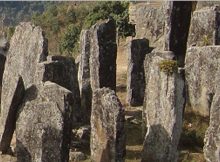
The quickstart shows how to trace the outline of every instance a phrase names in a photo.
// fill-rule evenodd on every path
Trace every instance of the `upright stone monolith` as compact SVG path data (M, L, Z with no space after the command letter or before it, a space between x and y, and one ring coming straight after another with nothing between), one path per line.
M31 86L26 92L23 104L22 104L20 112L18 114L18 119L16 125L16 144L17 156L18 162L42 161L49 162L69 162L69 153L71 137L72 123L72 110L76 107L73 107L73 103L74 99L72 92L54 83L48 81L44 83L44 85Z
M220 27L220 10L218 6L212 6L206 7L204 8L198 5L197 10L193 12L189 33L188 42L188 48L194 46L202 46L215 45L219 45L220 43L220 33L219 35ZM198 2L199 4L202 2Z
M89 123L90 119L91 111L92 93L90 81L90 69L89 65L90 53L90 46L91 48L90 39L90 31L88 30L83 30L81 33L80 39L81 51L79 66L78 71L78 75L79 85L81 100L81 108L85 115L86 119L85 123Z
M90 65L90 76L91 86L93 91L98 88L107 87L108 87L113 90L116 90L116 60L117 54L116 33L116 26L114 20L106 20L96 24L90 29L91 33L91 44Z
M184 82L182 74L179 73L177 69L177 62L173 59L175 58L173 52L167 51L162 52L153 52L146 56L145 61L145 75L146 81L145 98L143 112L143 118L147 128L147 132L145 137L143 149L142 162L176 162L178 155L177 147L179 142L182 126L182 122L183 110L185 101L184 94Z
M0 151L4 152L8 150L10 145L11 138L14 131L15 130L7 131L7 128L12 127L7 124L15 125L16 113L13 113L18 110L19 104L21 100L22 95L19 96L16 92L21 93L23 89L29 87L34 83L35 75L37 67L37 63L41 62L46 60L47 52L47 42L45 39L41 28L35 26L30 23L22 23L16 27L15 32L10 42L10 46L9 50L7 54L7 59L6 61L2 84L1 102L0 135L0 146L1 144ZM23 82L22 86L19 85L21 79Z
M194 2L188 1L181 2L179 1L168 1L164 3L165 27L165 45L164 50L167 51L173 51L175 55L179 65L183 67L184 65L185 57L187 46L187 41L189 30L191 17L192 11L192 3Z
M91 160L94 162L124 162L125 154L125 143L124 114L124 110L121 104L114 91L107 88L101 88L103 89L98 89L93 93L93 97L91 117L91 139L90 143L91 153Z
M203 47L194 47L188 48L186 56L186 60L185 73L188 90L189 102L193 111L203 116L209 116L213 98L214 95L216 90L216 85L218 84L215 80L218 68L219 68L220 50L220 46L205 46Z
M220 124L219 126L220 120L220 88L219 84L218 84L220 80L219 73L220 68L218 68L218 70L216 74L215 75L215 82L217 83L215 86L215 90L216 90L212 101L210 113L210 119L209 126L206 132L204 142L204 149L203 147L204 152L204 156L207 162L219 162L220 160Z
M149 45L149 41L146 39L133 39L135 40L131 40L128 44L128 52L127 50L128 57L128 61L127 80L127 103L132 106L139 106L143 105L144 96L145 86L144 67L144 59L146 54L150 52Z

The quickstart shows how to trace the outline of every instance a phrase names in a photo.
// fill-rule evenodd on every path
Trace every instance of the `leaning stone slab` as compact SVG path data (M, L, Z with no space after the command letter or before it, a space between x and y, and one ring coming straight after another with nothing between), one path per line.
M145 87L144 68L144 59L146 54L150 52L149 45L149 41L146 39L133 39L135 40L131 40L128 44L128 48L127 52L128 56L128 61L127 80L127 103L132 106L139 106L143 105L144 95Z
M114 20L107 20L96 24L90 29L91 33L91 47L90 66L90 76L91 86L93 91L98 88L107 87L111 88L112 90L116 90L116 60L117 54L116 33L116 26Z
M219 7L212 6L214 7L210 7L203 9L194 11L191 20L191 24L188 39L188 48L192 46L202 46L215 45L219 45L220 43L220 36L219 32L220 26L220 12Z
M79 66L78 71L78 77L79 85L81 100L81 108L82 110L85 114L86 118L86 122L89 123L90 119L91 111L92 93L90 81L90 69L89 65L90 51L90 45L91 47L90 40L90 31L88 30L84 30L81 32L80 41L81 50Z
M176 65L174 59L174 54L168 50L163 52L153 52L147 55L145 59L145 75L146 81L145 98L143 112L143 118L147 128L147 131L144 142L143 151L142 162L147 162L151 161L158 162L176 162L178 157L177 148L179 142L182 126L182 121L183 109L185 101L183 94L184 94L184 83L183 76L178 73Z
M18 105L13 104L13 98L15 95L16 89L19 84L20 76L22 79L24 84L24 88L28 88L32 83L33 85L37 67L37 63L46 60L47 50L47 42L45 39L41 28L34 26L30 23L22 23L16 27L15 32L10 42L10 46L9 50L7 54L7 59L5 64L5 68L3 76L2 86L1 105L1 126L2 128L0 134L1 134L0 143L5 142L3 143L9 142L3 146L9 146L11 139L6 139L3 137L11 137L14 130L8 132L4 129L8 127L7 123L12 123L15 125L15 118L9 118L4 115L10 115L10 109L12 104L14 109L18 109ZM0 151L4 151L10 148L2 147L1 146ZM7 134L5 136L1 135L5 133ZM7 118L10 120L6 122Z
M41 86L32 86L28 89L19 113L16 125L16 146L17 156L18 162L42 161L49 162L68 162L69 158L69 152L71 136L72 122L72 110L74 109L73 104L73 97L72 92L54 83L50 82L46 82Z
M185 69L185 75L188 89L188 93L190 101L189 101L193 111L198 113L204 116L209 116L211 104L215 91L215 87L217 83L215 81L215 77L219 66L220 52L220 46L206 46L204 47L192 47L188 49L186 54Z
M121 104L114 91L107 88L101 88L103 89L98 89L93 93L93 97L91 117L91 138L90 142L91 154L91 160L94 162L124 162L125 154L125 143L124 114L124 110Z

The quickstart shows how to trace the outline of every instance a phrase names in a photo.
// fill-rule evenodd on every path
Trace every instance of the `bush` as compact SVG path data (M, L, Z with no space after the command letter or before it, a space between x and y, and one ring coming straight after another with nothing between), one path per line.
M159 65L160 70L168 75L172 75L174 72L178 72L177 71L178 66L177 61L173 60L164 60L160 62Z

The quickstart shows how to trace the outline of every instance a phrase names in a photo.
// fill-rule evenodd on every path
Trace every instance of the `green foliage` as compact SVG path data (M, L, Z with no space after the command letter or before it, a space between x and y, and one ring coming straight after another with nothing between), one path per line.
M129 35L134 35L134 26L130 24L129 25L129 20L128 7L129 3L128 2L112 1L107 1L105 2L101 2L96 6L94 8L85 19L84 27L87 28L88 28L95 24L98 20L102 20L110 18L112 18L116 21L116 25L118 30L118 35L122 37L131 36Z
M77 48L77 43L80 32L79 28L76 26L72 24L68 26L67 30L64 35L61 41L60 46L60 51L63 53L67 53L68 55L72 55L71 54L73 51L76 46Z
M160 62L159 65L160 70L168 75L172 75L173 73L177 71L178 66L177 61L173 60L164 60Z
M15 27L10 26L9 28L8 26L7 33L7 39L10 40L10 39L14 33L15 29Z

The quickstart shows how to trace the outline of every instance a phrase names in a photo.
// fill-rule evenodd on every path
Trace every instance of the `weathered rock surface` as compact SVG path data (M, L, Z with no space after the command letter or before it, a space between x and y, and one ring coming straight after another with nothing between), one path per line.
M192 9L192 2L188 1L183 2L179 1L168 1L164 3L165 26L165 45L164 50L167 51L173 51L175 55L179 65L182 66L184 65L186 49L187 47L187 41L190 24Z
M195 9L197 10L210 8L211 7L220 6L220 2L218 1L198 1L197 0Z
M124 110L120 102L115 94L115 92L107 88L103 88L101 89L97 89L93 94L92 108L91 117L91 141L90 145L91 153L91 160L94 162L123 162L125 155L125 143L124 114Z
M80 162L84 160L86 160L86 155L84 153L80 152L70 152L70 161L73 162Z
M145 98L143 112L143 118L146 124L147 130L144 142L142 162L147 162L151 161L160 162L177 162L177 147L178 145L182 127L182 121L183 109L185 100L183 95L184 93L184 81L182 76L173 69L173 73L169 75L160 69L159 64L165 60L174 60L174 54L168 50L163 52L153 52L150 54L146 55L145 62L145 75L146 81Z
M14 114L10 114L10 110L13 104L13 111L17 111L18 107L19 106L14 103L18 104L18 100L23 95L19 96L14 92L20 93L23 91L23 87L17 85L20 85L20 76L22 79L24 84L24 88L29 87L34 82L35 74L37 66L36 65L40 62L46 60L47 50L47 43L43 35L41 27L36 27L28 23L22 23L16 27L14 35L11 39L10 46L9 50L7 54L7 60L5 64L5 67L2 84L1 107L1 128L0 132L1 136L0 141L5 143L4 146L9 146L11 139L5 139L5 137L10 138L14 130L8 132L4 129L8 127L7 124L8 123L15 125L15 117L7 117ZM6 150L9 148L1 147L0 150ZM12 100L16 100L16 103ZM7 133L4 135L2 134Z
M86 119L86 123L89 123L90 119L91 111L92 93L90 81L90 69L89 65L90 51L90 31L88 30L83 30L81 33L80 39L81 49L80 61L79 63L78 74L79 86L81 98L81 108L85 115Z
M25 93L25 89L23 81L21 77L19 77L18 80L13 80L10 82L14 81L14 84L11 84L16 87L9 87L15 91L10 91L10 93L8 93L8 99L11 99L10 104L11 105L7 105L7 111L4 109L2 109L1 114L1 126L0 128L1 132L0 136L1 138L0 145L0 149L2 152L3 153L7 153L10 149L10 145L13 134L15 129L16 121L16 117L18 110L19 105L22 103L22 100Z
M127 51L128 61L127 80L127 103L132 106L139 106L143 105L144 95L145 87L144 68L144 59L146 54L150 52L149 45L149 41L146 39L133 39L135 40L131 40L128 44Z
M37 70L35 79L35 83L40 85L41 84L47 81L50 81L55 83L69 90L73 93L74 99L74 104L78 109L74 114L73 119L73 123L76 124L77 122L81 122L82 118L82 116L80 108L80 95L78 82L76 69L75 64L73 59L71 58L60 56L47 56L47 61L39 63L37 66Z
M135 24L136 37L135 35L135 37L139 39L146 38L150 40L150 46L155 47L159 48L157 49L161 49L163 48L164 36L164 30L165 16L163 13L163 7L162 3L157 1L158 2L131 2L129 6L129 19L130 23Z
M0 54L7 56L6 55L9 47L9 43L8 40L4 37L0 37Z
M213 98L213 99L210 112L210 119L209 126L206 132L204 142L204 155L207 162L219 162L220 160L220 124L219 126L220 120L220 87L218 84L214 87L216 88L216 92ZM216 83L219 83L220 80L219 73L220 68L219 68L215 76L216 76L216 80L215 78Z
M16 125L16 146L17 156L18 162L42 161L53 162L69 162L69 150L71 137L72 121L72 110L76 107L73 107L73 103L74 99L72 92L54 83L50 82L45 82L44 85L38 86L31 86L27 91L24 100L24 102L21 107Z
M208 131L207 129L204 141L205 144L204 149L204 155L207 162L219 162L220 160L220 125L219 127L220 119L220 106L219 108L220 103L220 99L219 88L218 88L216 93L213 99L213 101L210 113L210 121Z
M220 32L219 34L220 26L220 12L219 7L217 7L211 6L213 7L204 8L203 9L194 11L192 16L189 34L188 41L188 48L192 46L200 46L215 45L219 45L220 43Z
M220 52L220 47L218 46L207 46L203 47L192 47L187 50L185 66L185 73L188 90L189 102L194 112L197 112L204 116L209 116L210 109L214 93L215 93L215 89L217 82L215 82L215 77L219 66Z
M107 20L96 24L90 29L91 33L91 42L90 69L90 76L91 86L93 91L98 88L107 87L108 87L113 90L116 90L116 60L117 54L116 33L116 26L114 20Z

